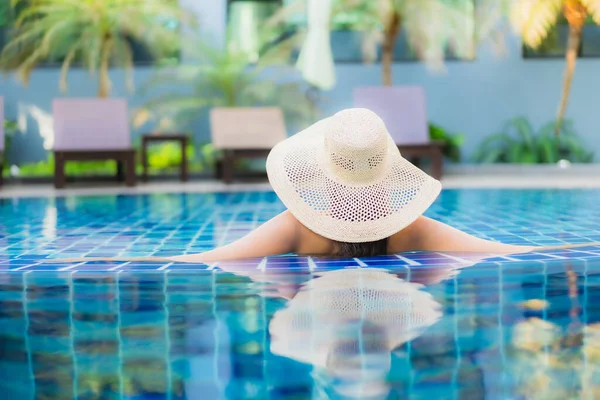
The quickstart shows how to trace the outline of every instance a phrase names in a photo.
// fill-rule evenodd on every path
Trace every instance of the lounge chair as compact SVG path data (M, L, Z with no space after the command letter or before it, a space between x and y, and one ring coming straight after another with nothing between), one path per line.
M4 121L4 100L2 96L0 96L0 186L4 185L3 184L3 172L4 158L5 144Z
M223 152L223 156L217 167L217 176L222 178L225 183L231 183L233 179L233 172L235 161L242 158L259 158L266 157L273 146L287 137L286 128L283 114L280 108L268 108L213 108L210 113L210 121L212 141L214 148Z
M119 180L123 180L124 175L127 186L135 186L136 182L135 167L135 151L132 146L129 125L128 110L126 101L122 99L56 99L53 103L53 111L55 140L53 149L55 158L55 188L62 188L66 185L65 165L66 161L86 161L114 159L117 163L117 175Z
M359 87L354 89L354 107L367 108L381 116L404 158L417 161L423 156L431 159L432 175L439 180L443 173L443 142L431 141L429 135L429 127L427 118L425 92L423 88L417 86L395 87L386 87L378 86L374 87Z

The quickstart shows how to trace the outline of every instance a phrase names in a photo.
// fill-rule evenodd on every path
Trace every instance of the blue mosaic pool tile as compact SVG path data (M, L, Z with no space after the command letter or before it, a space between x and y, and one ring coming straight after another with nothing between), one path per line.
M555 257L538 253L532 253L530 254L522 254L510 255L510 258L514 260L546 260L555 259Z
M230 266L195 264L99 264L89 263L70 265L46 263L46 258L104 257L167 256L205 251L240 237L283 210L283 206L272 192L251 193L185 194L138 196L105 196L80 198L26 199L0 202L0 270L17 272L66 270L80 272L109 270L122 272L149 271L227 270ZM600 211L596 211L600 191L518 191L472 190L468 191L445 191L426 214L475 235L508 243L551 245L600 241ZM340 268L388 267L395 268L416 268L421 266L446 268L458 264L468 264L473 258L466 255L412 252L398 256L343 260L288 256L244 261L244 267L250 269L326 270ZM488 255L487 261L507 266L525 261L584 260L592 261L600 258L600 247L590 246L581 249L536 252L528 254L505 256Z
M394 258L396 259L374 260L362 260L367 266L372 267L387 267L385 266L401 267L405 266L410 265L406 260L398 259L400 258Z
M313 259L316 268L323 269L332 269L352 267L359 267L362 265L355 259Z

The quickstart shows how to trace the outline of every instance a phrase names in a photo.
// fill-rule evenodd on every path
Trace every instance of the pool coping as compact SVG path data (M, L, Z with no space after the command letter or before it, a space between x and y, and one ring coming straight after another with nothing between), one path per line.
M55 189L51 184L33 184L29 185L15 184L10 184L0 188L0 199L40 197L57 197L111 195L128 195L176 193L205 193L218 192L222 193L250 191L273 191L268 182L236 183L228 185L216 180L193 181L184 183L170 180L165 181L154 181L131 188L112 184L84 183L70 186L65 189ZM562 189L566 190L579 189L600 189L600 172L596 175L576 172L577 168L573 174L546 175L542 174L515 173L507 174L448 174L442 180L444 189Z

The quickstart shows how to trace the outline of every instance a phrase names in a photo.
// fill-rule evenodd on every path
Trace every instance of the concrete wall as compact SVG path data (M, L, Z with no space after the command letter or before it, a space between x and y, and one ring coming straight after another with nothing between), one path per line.
M434 74L419 63L399 63L394 66L395 84L415 84L424 86L427 92L429 118L451 130L465 133L468 138L464 148L467 159L483 137L498 130L507 119L520 115L527 116L536 127L554 118L558 106L564 65L564 60L522 60L520 41L515 37L508 37L506 41L507 52L499 58L490 47L482 46L474 62L448 62L446 74ZM600 114L596 110L600 94L600 80L596 79L600 66L600 59L580 59L578 63L568 115L575 120L577 130L592 149L596 151L600 160ZM32 113L46 113L41 119L47 119L53 97L65 96L58 91L58 69L40 69L33 74L28 90L12 79L0 80L0 94L6 97L7 118L16 118L19 109L29 108ZM329 114L352 105L352 88L361 85L379 85L381 78L380 65L341 64L336 67L338 84L331 92L324 93L323 114ZM200 12L202 25L215 43L222 43L225 35L225 0L183 0ZM31 161L44 157L43 140L40 136L50 136L51 132L39 128L37 122L29 116L27 131L15 140L13 161ZM75 69L70 75L70 96L94 96L97 84L84 71ZM111 75L114 82L114 96L127 96L133 109L145 101L140 96L125 94L122 71L114 70ZM138 84L152 75L152 68L137 68L135 74ZM197 127L195 134L199 140L208 140L207 125L205 121Z

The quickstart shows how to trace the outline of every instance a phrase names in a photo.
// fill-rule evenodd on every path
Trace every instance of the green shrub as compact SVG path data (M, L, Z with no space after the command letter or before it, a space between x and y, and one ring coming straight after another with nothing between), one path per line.
M585 146L575 132L571 121L564 121L561 127L560 135L555 134L556 122L551 122L545 125L536 133L529 121L523 117L519 117L506 122L503 132L491 135L484 139L473 157L474 162L487 163L507 163L530 164L555 163L561 160L566 160L577 163L589 163L593 161L594 154L586 150Z
M181 154L179 145L174 143L163 143L148 147L148 156L150 173L167 172L178 170L181 160ZM105 161L97 161L81 162L71 161L66 164L66 171L67 175L81 176L116 175L116 163L110 159ZM192 172L202 172L214 168L216 153L211 144L203 144L198 146L200 151L197 153L196 148L193 144L189 144L186 150L187 151L189 170ZM54 173L54 168L55 164L53 155L49 154L48 158L42 161L22 164L19 168L21 177L51 177ZM136 173L141 173L142 169L141 162L136 165ZM4 173L8 174L9 170Z
M465 140L464 134L451 134L444 129L440 126L432 123L429 123L429 129L430 139L434 141L439 141L444 142L443 155L453 162L460 162L461 158L461 147Z

